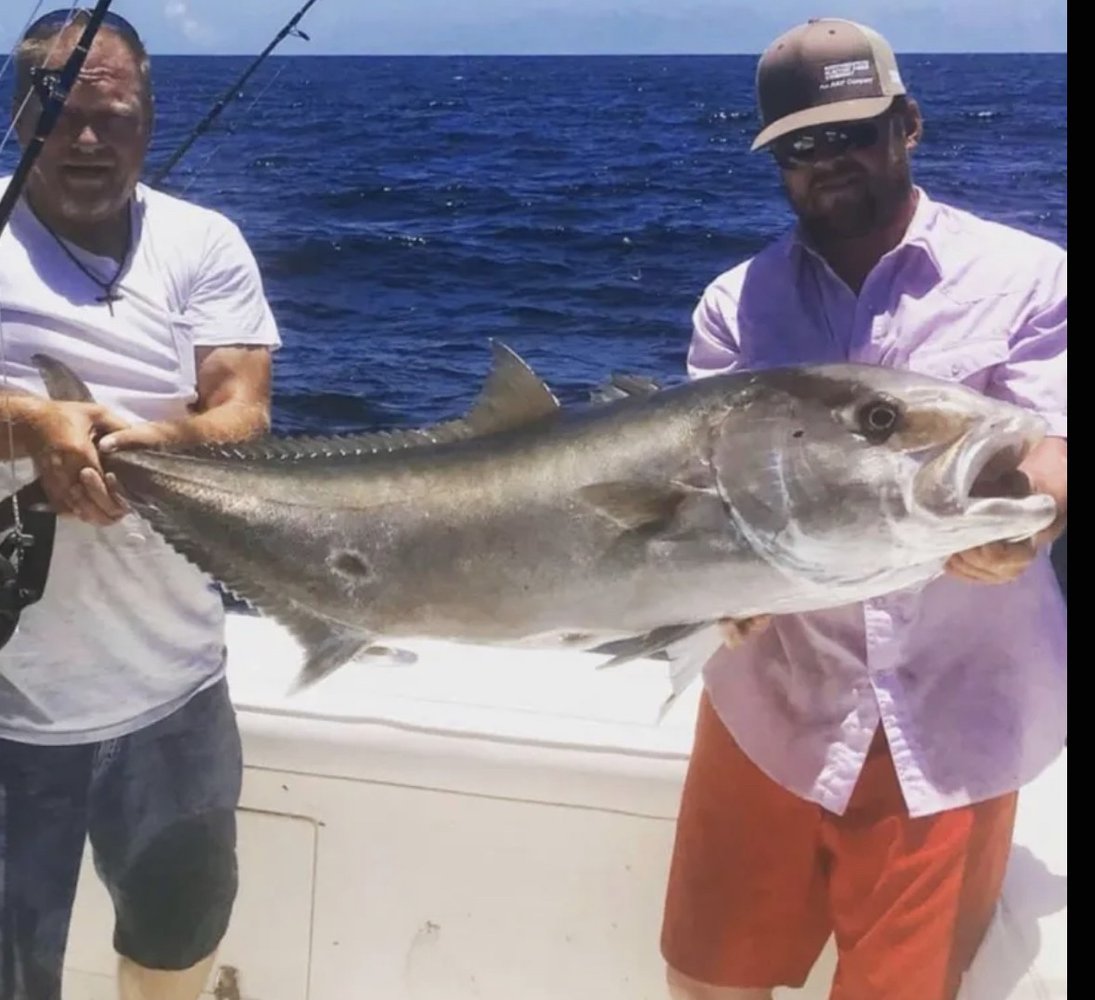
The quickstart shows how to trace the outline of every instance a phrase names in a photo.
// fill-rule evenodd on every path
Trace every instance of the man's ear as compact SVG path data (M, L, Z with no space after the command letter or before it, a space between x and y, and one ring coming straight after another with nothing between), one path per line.
M918 104L913 98L906 98L905 106L901 114L901 121L905 138L906 147L910 152L918 146L923 136L923 118Z

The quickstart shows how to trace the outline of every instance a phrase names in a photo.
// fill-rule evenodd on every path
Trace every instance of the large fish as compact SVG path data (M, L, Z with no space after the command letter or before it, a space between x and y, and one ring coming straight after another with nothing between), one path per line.
M670 655L674 694L683 688L717 645L716 619L813 610L870 598L931 579L951 553L990 541L1030 536L1054 521L1053 498L1029 493L1015 467L1044 433L1043 421L1026 411L950 382L889 368L840 364L727 374L664 389L636 379L615 379L591 406L562 409L549 388L513 352L495 343L492 371L467 417L425 429L329 438L279 438L179 452L130 450L105 459L137 512L194 564L297 636L305 651L301 683L314 681L362 653L399 653L399 643L418 638L519 646L562 646L604 653L614 664L636 656ZM54 399L90 399L88 388L64 365L40 354L35 360Z

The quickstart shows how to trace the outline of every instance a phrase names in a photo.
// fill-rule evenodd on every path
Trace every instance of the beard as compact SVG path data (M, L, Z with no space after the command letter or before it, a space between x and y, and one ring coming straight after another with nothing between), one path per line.
M76 224L95 224L114 217L123 209L128 201L132 186L126 177L109 177L96 184L72 184L62 178L51 190L51 199L56 216Z
M894 164L885 174L872 174L858 164L852 164L831 172L817 173L804 193L797 194L787 193L804 231L811 240L822 244L864 237L887 228L894 222L913 189L908 163Z

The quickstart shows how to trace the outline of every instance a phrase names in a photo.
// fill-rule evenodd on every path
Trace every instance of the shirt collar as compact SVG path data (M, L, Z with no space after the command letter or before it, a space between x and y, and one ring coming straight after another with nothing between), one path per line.
M933 265L938 276L942 277L942 269L933 238L938 218L938 207L920 186L914 186L917 196L917 203L912 217L904 235L897 245L882 258L886 259L904 252L906 247L914 247L923 252ZM799 256L805 254L819 261L823 261L820 255L810 244L799 223L785 236L785 251L788 256Z

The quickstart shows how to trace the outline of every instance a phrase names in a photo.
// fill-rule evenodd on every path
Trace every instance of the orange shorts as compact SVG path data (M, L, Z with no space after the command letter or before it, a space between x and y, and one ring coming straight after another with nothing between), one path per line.
M693 979L716 986L757 987L802 986L831 934L835 933L839 955L832 1000L951 1000L986 931L1000 894L1012 840L1017 794L921 818L909 818L884 737L880 728L844 817L839 817L783 789L752 764L728 733L704 694L680 811L668 885L661 950L670 967Z

